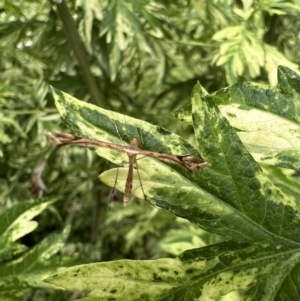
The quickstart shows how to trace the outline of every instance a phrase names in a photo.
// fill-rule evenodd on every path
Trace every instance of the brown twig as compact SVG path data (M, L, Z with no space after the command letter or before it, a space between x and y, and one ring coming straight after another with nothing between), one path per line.
M196 158L189 155L177 155L161 153L139 149L137 139L133 138L128 146L121 145L97 140L93 140L85 138L77 137L71 134L67 133L45 133L46 137L48 138L52 145L56 146L75 145L81 145L89 147L102 147L124 152L126 152L128 156L129 161L129 165L124 194L123 201L123 206L126 206L130 198L133 184L133 168L136 163L136 159L137 155L140 155L154 158L160 160L181 165L187 169L191 172L194 172L204 167L210 166L209 163L205 162L201 159Z
M191 172L195 172L200 169L204 167L209 167L210 164L201 159L188 155L177 155L162 153L139 149L136 138L133 138L132 143L127 146L96 140L85 138L78 137L68 133L45 133L46 136L52 144L56 146L73 145L80 145L90 147L102 147L111 149L123 152L125 152L129 155L140 155L150 157L167 162L179 164L187 169Z

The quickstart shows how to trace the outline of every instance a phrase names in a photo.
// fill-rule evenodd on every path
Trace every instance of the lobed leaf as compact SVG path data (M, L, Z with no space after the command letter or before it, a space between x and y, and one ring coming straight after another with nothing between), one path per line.
M225 208L225 204L233 211L211 210L201 205L203 219L208 212L216 219L215 224L220 224L231 232L231 237L236 239L241 235L247 240L258 241L262 239L271 239L275 235L288 240L299 242L300 236L298 225L300 220L299 211L299 203L283 194L267 177L245 148L234 130L220 112L210 97L201 97L200 85L195 85L192 100L192 113L195 131L200 151L204 158L211 163L211 168L202 170L197 180L198 185L204 188L221 201L215 203Z
M142 185L147 199L154 205L169 211L176 215L189 220L206 230L241 241L254 241L271 240L278 236L283 237L289 241L299 241L299 204L294 199L290 199L272 184L244 147L233 129L219 111L209 96L201 97L201 87L196 85L193 96L193 110L194 126L199 145L199 149L206 161L211 163L212 167L198 171L194 176L178 168L149 158L144 158L138 161ZM148 147L155 146L154 150L168 152L167 146L157 149L158 142L173 146L180 148L182 139L173 134L161 135L155 126L113 112L109 112L88 104L83 103L59 92L56 96L56 102L61 115L66 124L76 133L88 137L116 142L116 135L127 137L128 142L134 135L130 137L127 133L134 133L147 132L143 140L143 144ZM109 171L100 177L109 185L114 186L116 172ZM132 194L143 198L142 188L136 176ZM126 178L126 170L122 170L119 176L119 189L124 190ZM119 120L127 120L122 125ZM114 153L109 150L107 153Z
M244 292L243 300L298 300L300 283L299 284L300 208L297 198L285 194L271 182L266 174L245 148L235 130L217 108L219 94L207 95L198 83L194 88L192 98L192 111L193 124L200 154L212 166L192 174L185 172L181 168L148 158L141 158L138 162L141 184L135 170L132 194L141 197L145 194L147 200L156 206L188 220L204 229L221 235L232 240L203 248L186 251L174 259L164 259L145 261L132 261L126 260L77 266L57 273L46 280L51 283L62 288L87 291L91 294L82 300L213 300L235 290ZM132 138L128 133L140 133L149 130L150 135L139 139L148 149L158 151L156 141L167 144L159 149L163 152L174 151L172 140L164 140L160 132L156 131L154 126L112 112L108 112L59 94L56 100L61 116L73 132L95 139L103 138L115 142L116 136L127 137L127 142ZM103 173L100 178L111 186L115 184L116 169ZM122 167L118 172L118 189L124 189L128 170ZM289 95L293 98L297 94L295 82L283 81L283 90L294 86ZM256 103L252 96L252 102L257 106L266 107L270 112L274 103L260 101ZM113 122L104 122L106 113ZM113 162L114 157L109 150L108 155ZM173 134L169 134L165 137L171 137L180 140ZM274 104L274 109L279 115L280 110ZM126 124L120 125L120 120L126 120ZM178 150L181 144L176 144ZM288 186L283 189L288 192ZM172 147L167 148L168 142Z

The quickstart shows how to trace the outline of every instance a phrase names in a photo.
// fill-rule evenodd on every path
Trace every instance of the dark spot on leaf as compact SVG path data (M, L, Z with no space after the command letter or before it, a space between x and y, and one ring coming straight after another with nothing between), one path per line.
M164 268L160 268L158 269L162 272L168 272L168 269Z
M174 271L174 274L177 275L179 274L178 271Z
M55 278L53 277L58 277L58 274L56 274L51 277Z
M74 277L78 277L76 276L79 274L75 273L73 275Z
M153 281L158 282L158 281L162 281L162 278L160 277L155 273L153 273Z
M240 104L238 107L239 109L248 111L252 109L250 106L244 104Z
M140 298L143 300L147 300L145 301L150 300L152 300L148 297L150 296L144 293L142 294L141 294Z
M186 270L187 275L188 274L191 274L195 272L195 270L193 269L190 269Z
M273 157L269 157L271 156L267 157L262 157L261 160L268 160L273 159Z
M120 265L117 267L122 268L123 268L123 265Z
M281 161L283 161L287 163L296 163L298 162L298 158L293 157L284 155L280 155L282 156L278 156L278 159Z
M266 192L267 195L271 195L272 193L273 192L269 189L267 189Z
M112 289L110 292L110 293L114 294L118 291L116 289Z
M131 273L127 272L127 273L122 274L127 277L131 277L132 276Z
M259 190L261 187L260 182L256 179L254 178L252 179L248 182L248 186L253 190Z
M232 117L236 117L236 114L230 113L228 111L227 116Z

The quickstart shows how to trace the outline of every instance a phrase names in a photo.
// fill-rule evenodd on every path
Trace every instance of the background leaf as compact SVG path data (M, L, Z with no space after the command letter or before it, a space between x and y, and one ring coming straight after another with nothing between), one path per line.
M12 242L16 240L34 230L37 226L37 222L31 220L36 216L57 200L53 199L43 199L41 200L28 202L19 204L11 208L3 213L0 217L0 233L2 242Z
M14 206L3 213L0 217L1 232L0 241L1 248L0 257L1 264L0 277L1 299L6 300L14 300L18 298L23 298L26 291L26 289L35 287L40 288L57 289L57 288L44 282L43 279L69 263L64 260L58 260L54 256L63 247L70 232L70 225L67 225L62 233L50 235L37 244L33 248L29 248L20 242L14 242L32 231L31 222L36 227L38 223L30 220L39 214L56 201L55 199L42 199L40 200L30 201L24 202Z

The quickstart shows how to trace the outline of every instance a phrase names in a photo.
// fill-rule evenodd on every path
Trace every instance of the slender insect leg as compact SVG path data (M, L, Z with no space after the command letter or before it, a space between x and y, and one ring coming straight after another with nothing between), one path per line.
M116 189L115 189L117 182L118 178L119 168L117 168L117 173L115 179L114 185L111 192L109 199L109 203L111 203L112 200L114 195L115 195L115 193Z
M117 136L118 136L120 140L123 140L120 133L117 125L115 121L110 118L109 118L113 124L115 128Z
M142 190L144 198L146 201L146 197L143 187L141 180L141 179L138 166L137 161L138 160L135 160L136 168L140 184L140 186Z
M129 200L131 195L133 178L133 169L134 163L136 159L136 155L133 155L127 154L129 159L129 164L128 173L126 181L124 196L123 201L123 206L126 207Z

